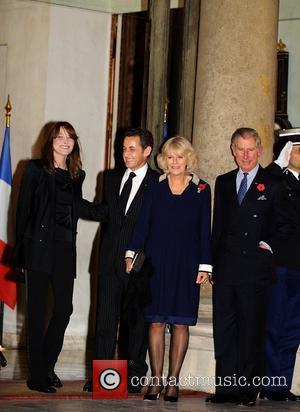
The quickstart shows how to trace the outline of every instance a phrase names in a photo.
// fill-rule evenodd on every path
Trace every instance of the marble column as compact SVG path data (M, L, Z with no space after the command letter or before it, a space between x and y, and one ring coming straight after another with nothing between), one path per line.
M226 172L235 167L230 151L230 138L232 133L236 128L244 126L256 128L263 140L264 152L261 163L265 165L270 162L272 155L275 102L276 82L276 52L278 17L278 0L253 0L249 1L233 0L201 0L201 6L195 105L193 143L199 155L200 161L200 175L212 185L217 175Z
M146 127L153 133L154 141L154 147L153 151L155 155L158 151L163 139L163 132L164 110L166 98L167 65L168 53L169 27L170 5L170 0L149 0L149 16L151 20L150 50L148 88L147 109L147 114ZM152 167L154 164L154 158L152 155L151 159Z
M195 97L195 83L196 77L197 55L198 42L200 9L200 0L185 0L184 9L184 23L183 38L182 63L182 69L180 87L180 98L178 104L178 112L177 114L179 127L178 128L178 133L191 141L192 139L193 118L194 114L193 109Z

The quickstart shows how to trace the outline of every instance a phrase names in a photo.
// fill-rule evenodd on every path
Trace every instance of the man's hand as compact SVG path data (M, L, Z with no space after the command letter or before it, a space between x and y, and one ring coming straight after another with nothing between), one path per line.
M264 241L260 241L259 243L259 247L263 249L267 250L271 253L273 254L272 248L265 242Z
M208 281L209 277L208 273L206 272L199 271L197 276L196 283L197 284L204 284Z
M283 148L280 153L277 160L274 162L282 168L284 168L288 166L290 160L290 156L292 149L293 145L291 141L288 141Z
M125 257L126 273L130 273L130 272L132 269L132 263L133 259L129 257L127 257L126 259Z

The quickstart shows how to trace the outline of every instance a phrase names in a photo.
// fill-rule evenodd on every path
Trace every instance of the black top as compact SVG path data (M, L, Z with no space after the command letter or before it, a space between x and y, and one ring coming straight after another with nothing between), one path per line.
M56 191L55 196L55 240L72 242L72 199L73 195L72 184L72 180L69 171L57 168L55 172L55 179L56 183L55 187Z
M48 173L40 159L29 160L24 172L20 189L17 211L16 228L16 242L13 253L11 264L15 267L36 271L50 273L52 270L54 251L56 220L56 191L57 178L56 173ZM68 198L67 194L68 211L67 216L71 214L69 221L71 225L74 272L74 277L76 273L76 243L77 223L79 216L79 205L82 198L82 184L86 174L81 170L78 179L70 179L72 187L71 191L72 195ZM71 208L69 202L71 202Z

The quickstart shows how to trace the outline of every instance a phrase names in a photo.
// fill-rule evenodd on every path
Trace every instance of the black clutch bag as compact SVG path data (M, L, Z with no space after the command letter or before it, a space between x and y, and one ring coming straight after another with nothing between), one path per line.
M146 257L146 256L143 250L137 250L134 255L132 263L132 267L131 271L133 271L137 273L139 273L145 261Z

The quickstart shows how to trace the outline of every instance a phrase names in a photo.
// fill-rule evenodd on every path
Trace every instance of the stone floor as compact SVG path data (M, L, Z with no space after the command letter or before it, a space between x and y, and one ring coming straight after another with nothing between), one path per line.
M58 401L47 400L43 401L39 400L21 400L1 401L0 406L0 411L13 411L20 412L41 411L45 412L49 411L57 412L61 411L66 412L95 412L106 412L110 411L115 412L133 411L131 412L146 411L155 411L159 412L168 411L191 412L214 412L245 411L246 407L235 406L231 404L217 405L206 404L203 399L184 399L175 404L167 403L160 400L151 402L147 402L140 400L106 401L86 400L56 400ZM288 411L293 412L299 412L300 408L300 404L288 403L276 403L261 401L256 406L251 408L251 412L259 412L263 411L278 412Z
M180 398L177 404L166 403L162 400L150 402L143 401L142 395L132 395L126 400L93 400L91 394L82 392L84 377L78 375L79 367L82 362L83 354L79 353L63 353L61 357L59 371L66 375L66 370L68 370L69 381L65 382L64 388L60 389L56 395L48 395L28 390L25 385L26 361L26 356L24 351L8 350L5 352L8 362L8 366L0 370L0 411L16 411L29 412L33 411L54 412L78 412L83 411L87 412L91 411L104 412L111 411L115 412L136 411L156 411L160 412L165 411L196 412L225 412L234 410L239 411L245 411L245 407L242 407L231 404L215 405L205 403L205 393L182 390ZM288 402L279 403L267 401L258 401L256 406L250 409L254 412L259 411L269 411L276 412L289 411L300 412L300 404Z

